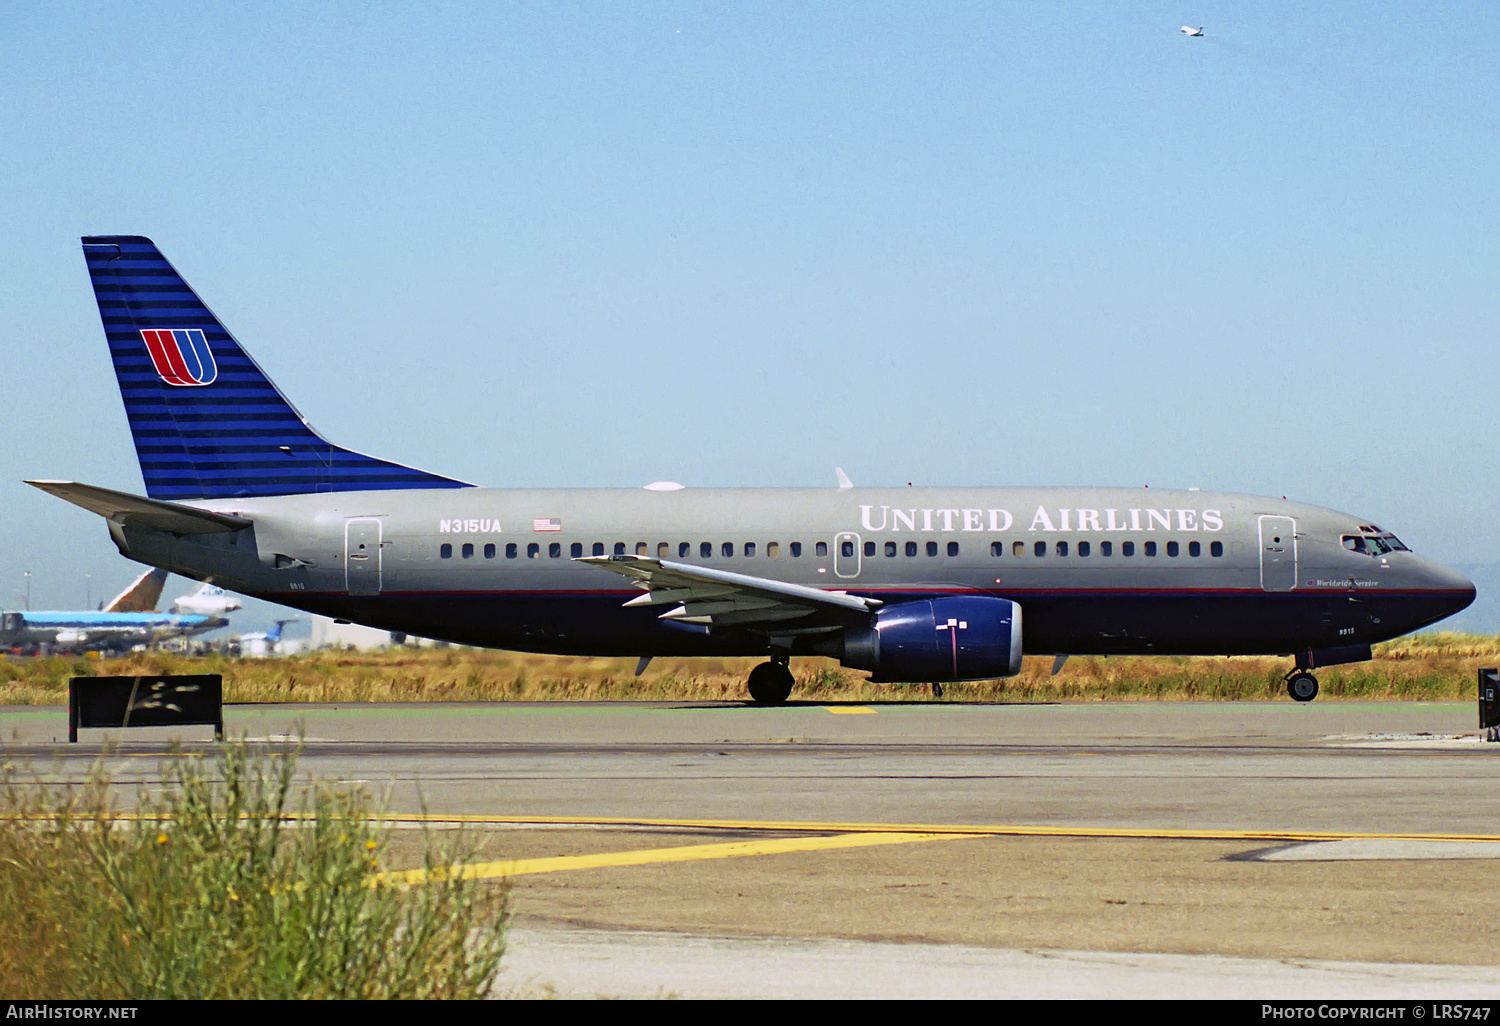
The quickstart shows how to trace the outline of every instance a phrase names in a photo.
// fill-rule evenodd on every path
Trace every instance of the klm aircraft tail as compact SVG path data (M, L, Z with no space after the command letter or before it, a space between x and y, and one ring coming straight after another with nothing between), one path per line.
M164 500L278 495L340 491L466 487L465 483L374 458L335 446L316 434L148 239L134 236L83 237L84 252L149 497Z

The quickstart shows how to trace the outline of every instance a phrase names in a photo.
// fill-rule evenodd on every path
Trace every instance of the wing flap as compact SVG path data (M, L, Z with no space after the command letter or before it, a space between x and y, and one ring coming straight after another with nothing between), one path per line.
M254 521L233 514L219 513L168 501L152 499L76 482L37 480L24 482L123 526L136 526L178 534L201 534L237 531L251 526Z
M680 622L769 629L780 623L810 617L837 623L862 623L881 602L838 592L642 556L585 556L576 560L625 576L647 592L626 602L625 606L670 606L660 618Z

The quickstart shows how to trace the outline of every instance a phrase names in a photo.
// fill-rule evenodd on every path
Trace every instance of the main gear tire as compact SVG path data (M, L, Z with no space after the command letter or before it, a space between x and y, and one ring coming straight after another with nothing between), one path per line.
M1303 703L1313 701L1319 693L1319 685L1317 680L1312 674L1305 672L1297 672L1287 678L1286 682L1289 695L1295 701Z
M752 701L757 705L764 706L785 704L794 686L794 678L788 667L777 662L767 662L756 667L749 676L747 683Z

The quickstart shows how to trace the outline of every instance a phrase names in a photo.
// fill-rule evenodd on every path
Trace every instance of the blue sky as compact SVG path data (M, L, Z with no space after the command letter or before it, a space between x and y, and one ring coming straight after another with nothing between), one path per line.
M96 519L19 484L22 477L66 477L138 492L140 480L77 241L83 233L149 234L315 426L340 444L488 485L831 485L836 464L862 484L1145 484L1281 494L1369 516L1434 558L1462 565L1496 563L1498 432L1488 426L1499 377L1500 9L1491 4L747 4L10 4L0 5L0 211L9 244L0 255L0 317L7 326L0 431L0 605L10 605L32 569L34 607L76 606L133 576ZM1181 24L1205 25L1208 38L1182 38Z

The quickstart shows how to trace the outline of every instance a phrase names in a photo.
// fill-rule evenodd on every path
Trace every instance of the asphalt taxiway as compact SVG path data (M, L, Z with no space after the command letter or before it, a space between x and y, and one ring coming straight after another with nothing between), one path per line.
M1473 706L1455 703L1141 703L1057 705L970 705L943 702L755 708L732 703L604 703L226 707L226 731L254 739L302 738L301 769L310 776L368 787L404 827L426 822L466 828L475 874L511 882L519 951L608 946L621 930L733 959L775 943L948 945L954 953L1040 951L1405 966L1398 991L1436 997L1456 986L1500 988L1500 902L1491 883L1500 864L1500 746L1478 740ZM61 708L0 708L6 754L56 778L76 777L100 759L122 784L153 786L169 734L200 748L208 730L87 732L68 746ZM416 865L416 830L397 830L393 851ZM1128 960L1104 960L1133 982L1158 978ZM649 972L619 992L654 993ZM689 980L667 991L713 994ZM1230 976L1260 981L1245 962ZM1312 980L1350 979L1345 969Z

